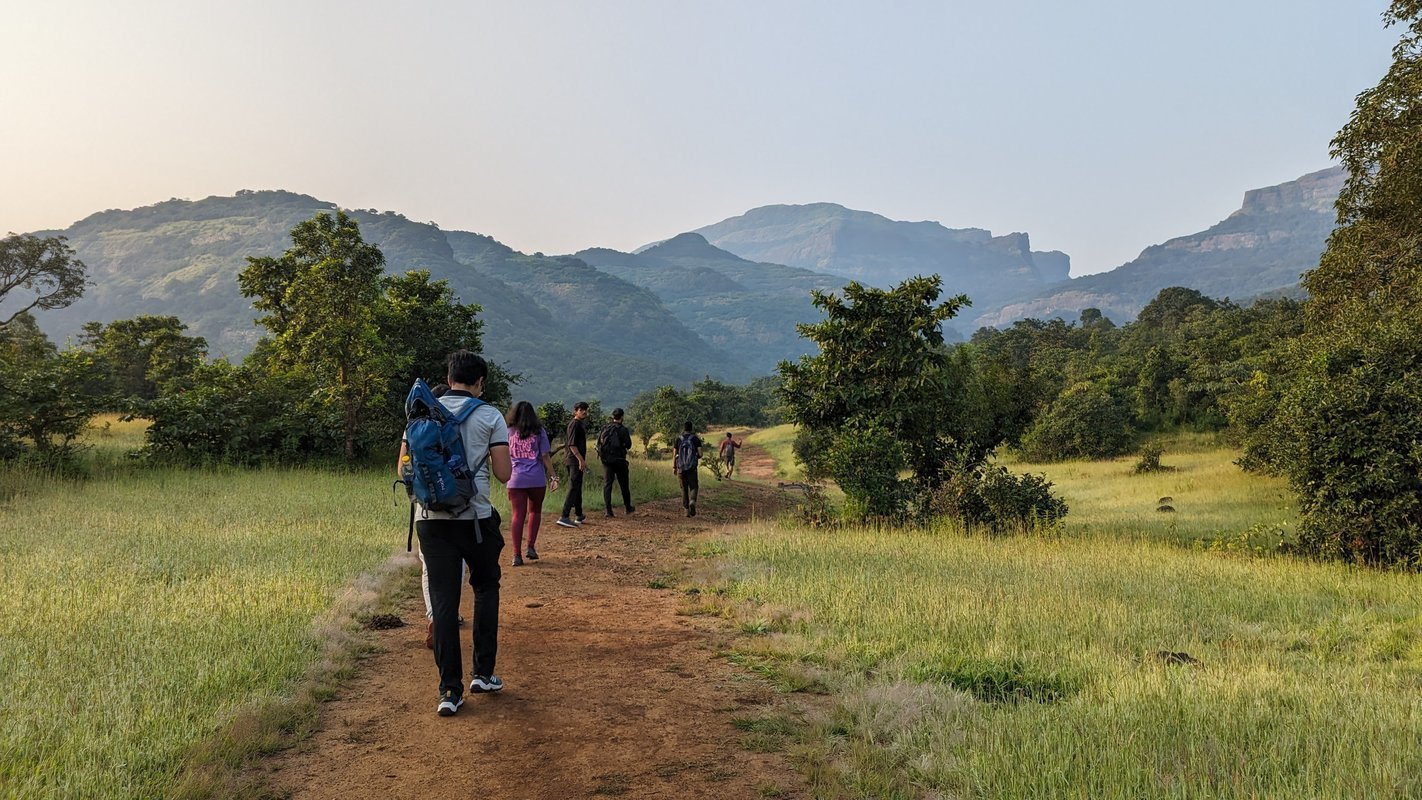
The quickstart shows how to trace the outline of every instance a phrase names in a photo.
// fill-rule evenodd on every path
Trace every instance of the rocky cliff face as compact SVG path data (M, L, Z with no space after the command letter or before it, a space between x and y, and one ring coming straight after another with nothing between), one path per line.
M935 222L905 222L829 203L782 205L760 207L733 218L695 230L716 247L753 261L785 264L885 288L915 275L940 274L947 293L966 293L979 305L1035 291L1065 278L1070 260L1062 253L1033 253L1026 232L995 236L990 231L974 228L952 229Z
M1256 296L1296 290L1302 273L1316 266L1335 221L1333 206L1347 175L1337 167L1313 173L1283 184L1248 191L1240 208L1207 230L1146 248L1136 259L1108 272L1077 278L1051 288L992 306L980 306L974 326L1010 324L1014 320L1030 317L1075 319L1083 308L1097 307L1115 322L1131 320L1163 287L1185 286L1215 297L1244 301Z

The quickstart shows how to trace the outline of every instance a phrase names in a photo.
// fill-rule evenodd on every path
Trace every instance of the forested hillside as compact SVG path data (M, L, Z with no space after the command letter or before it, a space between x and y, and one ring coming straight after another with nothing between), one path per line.
M515 395L539 401L595 397L618 403L668 380L684 384L707 375L740 382L751 372L687 328L650 292L568 257L552 258L520 254L479 234L444 231L432 224L414 222L394 212L350 211L368 240L382 249L392 275L419 268L447 281L462 302L481 304L486 344L493 358L524 377ZM239 358L249 352L260 336L250 304L239 292L235 278L250 256L278 255L290 246L289 232L296 223L337 206L312 197L283 191L259 191L195 201L173 200L130 211L108 211L90 216L67 229L42 233L63 235L88 267L92 286L74 306L37 315L41 326L58 341L76 334L85 322L130 318L142 314L176 315L210 344L212 355Z
M604 271L650 290L672 311L681 322L717 348L735 354L753 374L769 374L781 360L792 360L807 352L806 341L796 332L796 323L813 321L821 316L810 303L811 290L838 290L845 279L777 264L751 262L709 244L699 233L684 233L634 255L602 248L577 252L577 257Z

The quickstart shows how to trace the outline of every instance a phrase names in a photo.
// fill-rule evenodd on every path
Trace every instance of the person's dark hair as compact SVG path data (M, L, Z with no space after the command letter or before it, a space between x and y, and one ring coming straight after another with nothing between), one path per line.
M691 421L687 421L684 423L683 430L684 432L689 433L693 432L693 424Z
M536 435L543 427L534 407L528 401L518 401L505 417L507 426L512 430L516 430L521 438L528 438Z
M574 404L573 409L575 412L579 410L589 410L589 404L585 401L579 401Z
M622 420L624 413L623 409L619 407L614 409L611 415L611 419L618 421Z
M732 433L728 431L726 434L726 438L729 439L733 438L732 437Z
M472 385L488 376L488 364L480 355L467 350L459 350L449 354L447 359L448 371L448 377L451 383L458 383L466 385Z
M437 398L441 397L449 391L450 387L445 383L437 383L431 390L433 395Z

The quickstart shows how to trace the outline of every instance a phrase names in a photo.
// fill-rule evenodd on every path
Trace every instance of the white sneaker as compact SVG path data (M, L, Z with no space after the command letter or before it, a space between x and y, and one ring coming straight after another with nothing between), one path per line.
M447 690L441 695L441 699L437 709L438 716L453 716L462 705L464 701L463 696L456 696L453 690Z
M473 693L488 693L501 691L504 687L502 680L497 676L487 676L475 675L471 681L469 690Z

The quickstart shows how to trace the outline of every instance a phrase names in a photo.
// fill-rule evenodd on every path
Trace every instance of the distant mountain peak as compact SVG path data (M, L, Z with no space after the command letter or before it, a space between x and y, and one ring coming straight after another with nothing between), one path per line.
M727 251L716 247L700 234L693 232L686 232L641 250L638 254L652 257L671 258L706 258L744 260Z

